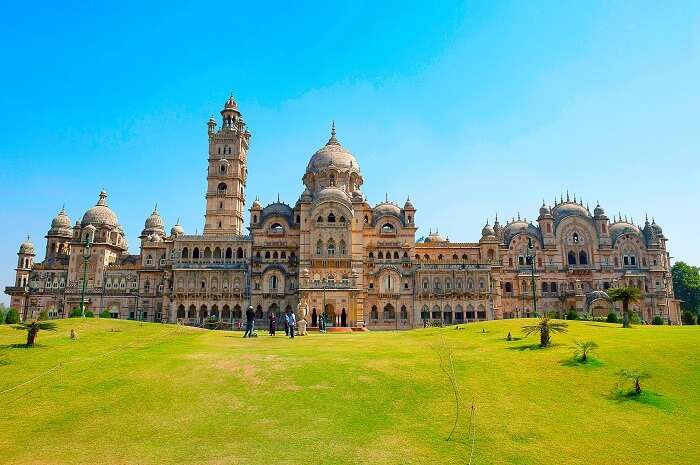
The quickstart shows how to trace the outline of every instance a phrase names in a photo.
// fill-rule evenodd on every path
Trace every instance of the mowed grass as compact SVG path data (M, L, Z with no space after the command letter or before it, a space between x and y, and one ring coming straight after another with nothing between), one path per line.
M474 464L700 464L700 368L698 327L637 327L627 330L603 323L571 322L569 334L554 335L554 347L538 350L535 337L505 342L508 331L520 338L520 327L534 320L506 320L439 329L323 335L315 334L290 340L283 336L242 339L241 334L117 320L59 320L57 333L41 332L33 350L13 346L24 342L25 333L0 325L0 430L0 464L467 464L467 427L472 400L476 407ZM454 404L448 380L440 370L434 346L442 336L453 348L463 410L455 441L444 441L452 425ZM651 374L642 397L631 400L611 394L622 368L642 368ZM584 366L572 362L571 346L575 339L593 339L600 345L592 363ZM71 327L78 331L79 340L68 338Z

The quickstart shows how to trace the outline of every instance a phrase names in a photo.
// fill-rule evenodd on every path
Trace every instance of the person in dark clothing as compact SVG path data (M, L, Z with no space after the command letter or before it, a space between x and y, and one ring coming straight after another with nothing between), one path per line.
M268 317L269 319L269 335L274 336L275 336L276 326L277 322L275 313L274 312L270 312Z
M289 322L286 314L285 313L284 323L285 335L288 336L289 336Z
M249 337L249 338L253 336L255 317L255 313L253 307L250 305L246 311L246 325L245 332L243 337Z

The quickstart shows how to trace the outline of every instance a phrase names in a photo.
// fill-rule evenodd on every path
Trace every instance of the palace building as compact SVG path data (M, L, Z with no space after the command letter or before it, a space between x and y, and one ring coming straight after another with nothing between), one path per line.
M50 318L66 318L72 309L79 308L84 287L86 309L96 314L108 312L111 317L196 324L209 317L233 324L241 321L249 304L262 325L270 312L280 313L306 303L312 327L324 312L334 326L405 329L423 325L426 319L449 323L533 316L536 308L563 314L573 308L581 315L605 316L616 308L605 292L611 287L638 286L644 298L632 308L644 322L660 315L668 324L680 324L679 302L674 297L665 235L654 219L639 226L620 216L611 221L599 204L591 211L579 198L561 197L550 206L542 204L535 222L516 217L504 224L487 222L476 242L454 242L432 231L424 239L416 240L417 211L409 199L402 205L387 200L371 206L362 192L363 178L359 162L340 142L333 127L329 140L310 157L303 178L303 192L292 205L278 201L265 206L256 200L251 204L248 234L243 230L250 136L234 98L230 97L221 112L221 127L213 118L208 121L208 165L204 233L189 235L176 223L168 232L157 208L146 218L138 255L130 255L123 230L105 192L74 224L63 208L50 223L43 262L35 262L36 249L29 239L19 247L15 284L4 289L25 320L46 312Z

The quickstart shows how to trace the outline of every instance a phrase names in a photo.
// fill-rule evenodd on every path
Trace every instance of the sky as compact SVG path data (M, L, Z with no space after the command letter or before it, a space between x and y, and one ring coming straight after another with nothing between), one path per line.
M417 209L418 238L434 228L454 241L478 241L483 224L497 213L501 222L518 215L535 220L540 205L570 191L593 208L598 200L610 217L620 212L642 225L646 213L663 227L673 259L700 265L700 251L693 236L700 228L700 2L448 1L435 2L190 2L17 2L5 4L0 21L0 187L0 285L13 285L19 243L29 234L42 260L49 223L64 204L73 222L95 203L102 188L126 232L132 253L138 253L138 235L156 202L169 230L178 218L188 233L202 230L205 201L207 154L206 122L233 92L251 133L247 208L257 196L264 205L279 198L293 206L303 190L301 179L310 156L326 142L334 119L341 143L357 157L364 179L363 191L373 205L387 197L402 206L408 195Z

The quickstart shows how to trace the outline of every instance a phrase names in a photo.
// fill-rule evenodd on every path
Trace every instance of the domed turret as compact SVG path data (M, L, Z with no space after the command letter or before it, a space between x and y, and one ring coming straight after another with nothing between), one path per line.
M594 209L594 216L596 217L600 217L605 216L605 212L598 202L595 208Z
M493 228L489 223L488 220L482 230L482 235L481 239L483 240L488 239L495 239L495 232Z
M314 153L307 165L306 172L317 174L323 171L331 165L337 169L342 170L348 170L360 172L360 168L358 163L354 156L342 146L336 137L336 132L334 123L333 122L331 136L326 144L320 149Z
M81 225L83 227L88 225L99 226L106 225L115 227L118 226L118 222L116 214L107 206L107 193L104 191L100 191L99 198L95 206L86 211L82 218Z
M551 216L551 210L546 205L544 201L543 201L541 206L539 210L539 219Z
M157 204L153 211L145 221L144 229L141 234L141 236L148 236L152 235L157 236L165 236L164 223L157 209Z
M443 242L447 242L447 240L441 236L437 230L434 232L430 231L428 236L425 238L424 242L428 243Z
M19 250L19 254L28 255L35 255L35 249L33 244L31 241L29 236L28 235L26 240L20 244Z
M179 237L185 234L185 232L184 228L180 225L179 221L179 217L175 224L171 229L171 236L178 237Z
M72 237L72 221L66 213L63 207L51 223L51 227L47 235L50 236L59 236Z

